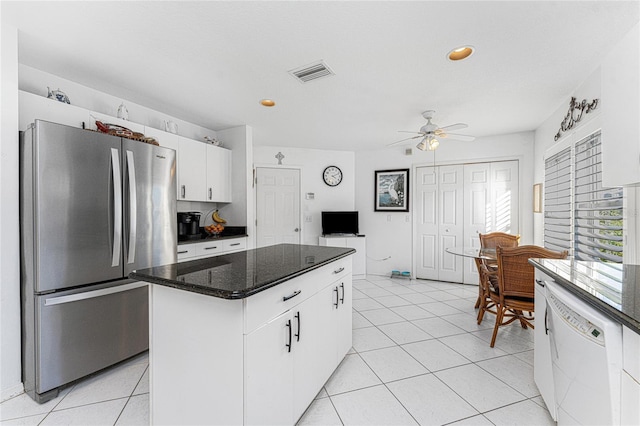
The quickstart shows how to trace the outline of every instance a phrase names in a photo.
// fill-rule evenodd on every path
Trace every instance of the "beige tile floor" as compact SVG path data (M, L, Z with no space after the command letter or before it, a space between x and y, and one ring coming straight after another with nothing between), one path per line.
M299 425L439 425L449 424L470 425L553 425L533 379L533 332L514 324L501 329L494 349L489 348L494 316L489 315L479 327L475 321L477 288L458 284L368 276L365 280L354 280L353 347L299 421ZM39 405L23 394L0 404L0 425L148 425L149 419L148 354L143 354L115 367L77 383L46 404Z

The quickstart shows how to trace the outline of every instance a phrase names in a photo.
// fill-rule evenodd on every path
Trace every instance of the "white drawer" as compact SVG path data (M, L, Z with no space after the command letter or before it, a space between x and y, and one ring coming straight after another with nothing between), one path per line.
M177 257L178 261L185 260L196 256L196 244L188 244L184 245L179 245L177 248Z
M247 245L246 237L241 238L237 238L221 240L223 249L222 247L223 252L237 251L246 249L246 243Z
M247 334L310 297L337 280L351 274L351 257L347 257L302 275L246 298L245 303L245 334Z
M223 241L210 241L208 242L203 242L196 244L196 256L200 257L204 257L213 256L222 253L223 249Z

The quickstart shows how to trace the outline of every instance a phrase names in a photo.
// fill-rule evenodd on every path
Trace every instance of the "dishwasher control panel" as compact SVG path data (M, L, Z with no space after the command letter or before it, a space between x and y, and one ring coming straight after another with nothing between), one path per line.
M596 326L588 320L570 308L551 293L548 293L548 300L559 315L563 320L579 332L585 337L601 345L605 345L604 335L603 330Z

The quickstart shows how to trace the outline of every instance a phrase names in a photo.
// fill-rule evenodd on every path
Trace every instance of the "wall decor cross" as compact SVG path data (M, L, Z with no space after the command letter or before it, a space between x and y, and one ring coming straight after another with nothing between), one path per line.
M278 152L275 156L276 159L278 159L278 165L282 165L282 159L286 158L285 157L281 152Z

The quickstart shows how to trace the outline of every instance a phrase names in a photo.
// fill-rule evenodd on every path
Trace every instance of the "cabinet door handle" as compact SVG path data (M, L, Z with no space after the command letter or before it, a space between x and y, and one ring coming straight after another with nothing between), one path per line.
M298 311L295 316L297 320L297 333L295 334L296 340L298 343L300 340L301 327L300 312Z
M342 297L340 299L341 304L344 304L344 300L345 292L344 283L341 283L340 287L342 288Z
M336 296L336 300L334 304L337 310L339 306L339 298L338 289L337 285L334 289L335 294Z
M212 188L209 188L209 200L213 199L212 198Z
M544 281L539 279L535 279L536 283L542 287L545 287L545 285Z
M283 302L293 298L300 294L301 292L301 290L294 291L291 295L283 297Z
M545 310L544 323L545 329L545 333L547 336L549 331L548 324L548 311L546 307Z
M205 247L204 249L206 250L217 249L217 246L213 246L209 247Z
M288 348L288 352L291 352L292 340L292 331L291 320L288 320L286 326L288 329L288 342L285 346Z
M186 194L186 187L187 186L183 185L181 187L181 197L184 198L185 198Z
M343 271L344 271L344 267L340 267L339 269L335 270L334 269L334 274L337 274Z

